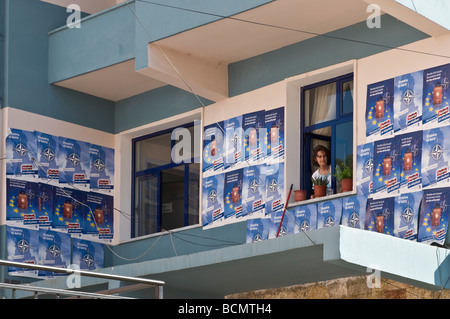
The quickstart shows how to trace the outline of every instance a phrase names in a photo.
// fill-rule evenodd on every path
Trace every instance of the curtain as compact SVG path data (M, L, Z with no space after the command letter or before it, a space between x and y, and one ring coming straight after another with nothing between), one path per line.
M332 120L336 118L336 83L331 83L314 89L314 98L312 106L310 124L317 124L325 121ZM331 127L327 127L315 131L316 134L327 136L331 136Z

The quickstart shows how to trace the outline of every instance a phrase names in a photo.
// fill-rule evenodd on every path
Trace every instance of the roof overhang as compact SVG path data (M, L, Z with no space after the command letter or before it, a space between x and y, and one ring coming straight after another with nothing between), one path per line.
M147 44L148 62L146 67L133 69L132 61L127 61L62 80L54 84L114 101L121 100L164 85L172 85L214 101L218 101L228 97L228 64L243 60L349 26L368 19L372 11L367 9L372 0L342 0L338 1L320 0L311 1L305 0L277 0L232 16L224 16L217 20ZM431 36L439 36L449 30L394 0L381 0L377 3L383 13L387 13ZM141 18L139 12L135 12L137 21ZM209 15L206 11L192 14ZM137 22L136 28L145 28ZM170 10L184 10L171 7ZM145 31L150 33L147 25Z
M165 85L172 85L217 102L228 97L228 64L240 61L352 25L370 18L371 12L369 6L372 0L342 0L338 1L320 0L277 0L232 16L224 16L212 22L148 43L148 62L146 66L133 69L132 61L127 61L67 78L54 84L110 100L117 101ZM387 13L429 35L438 36L447 32L446 28L394 0L381 0L377 2L382 13ZM136 12L136 28L144 28L146 32L152 31L139 24L140 14ZM193 12L193 14L208 15L205 8L205 12ZM171 7L167 9L178 11L184 9Z

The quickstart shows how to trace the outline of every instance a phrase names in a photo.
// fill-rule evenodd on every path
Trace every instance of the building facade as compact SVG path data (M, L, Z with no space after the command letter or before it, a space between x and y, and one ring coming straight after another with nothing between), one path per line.
M446 137L446 74L449 62L450 35L444 17L450 6L429 0L412 7L408 1L324 0L310 2L298 0L198 1L81 1L1 0L1 128L2 152L0 226L0 259L65 267L69 264L100 272L164 280L164 298L219 298L238 293L378 273L387 278L431 290L448 289L447 227L445 142L436 150L437 136ZM316 169L310 155L317 144L327 146L331 174L327 197L313 198L311 175ZM23 282L67 290L67 278L44 273L2 267L1 282ZM94 292L118 287L115 282L83 277L82 286ZM353 187L346 192L335 171L346 163L351 167ZM395 209L405 204L416 220L412 230L401 224ZM397 89L408 88L416 95L401 95L417 108L410 113L400 106ZM124 295L152 299L153 289L141 289ZM306 189L308 201L295 201L294 190ZM408 173L415 164L421 182L408 183L416 176ZM439 164L426 162L432 154L443 158ZM376 172L362 175L367 166ZM429 208L429 220L422 220Z

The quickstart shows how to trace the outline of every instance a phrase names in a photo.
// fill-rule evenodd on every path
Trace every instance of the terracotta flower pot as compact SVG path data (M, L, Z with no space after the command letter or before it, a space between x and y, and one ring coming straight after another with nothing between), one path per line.
M325 185L314 185L314 196L315 198L322 197L326 195L327 186Z
M353 185L353 179L347 178L343 179L341 181L342 192L345 192L352 191Z
M294 190L295 200L296 202L306 200L306 190Z

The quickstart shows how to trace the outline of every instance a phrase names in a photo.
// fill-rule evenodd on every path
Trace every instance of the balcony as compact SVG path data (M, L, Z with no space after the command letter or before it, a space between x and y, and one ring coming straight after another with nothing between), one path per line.
M164 282L164 299L181 298L220 298L233 293L282 287L346 277L372 274L374 270L379 270L382 277L432 290L449 289L450 262L447 249L410 241L387 235L341 226L334 226L258 242L176 256L175 251L172 257L135 263L125 263L100 270L108 276L127 276L147 278ZM62 289L67 289L66 277L60 277L52 280L38 282L32 285ZM140 290L138 294L125 293L120 295L127 297L144 298L154 298L154 288ZM104 285L106 281L96 278L86 278L82 283L82 289ZM126 244L121 247L114 247L114 256L124 254L130 246Z

